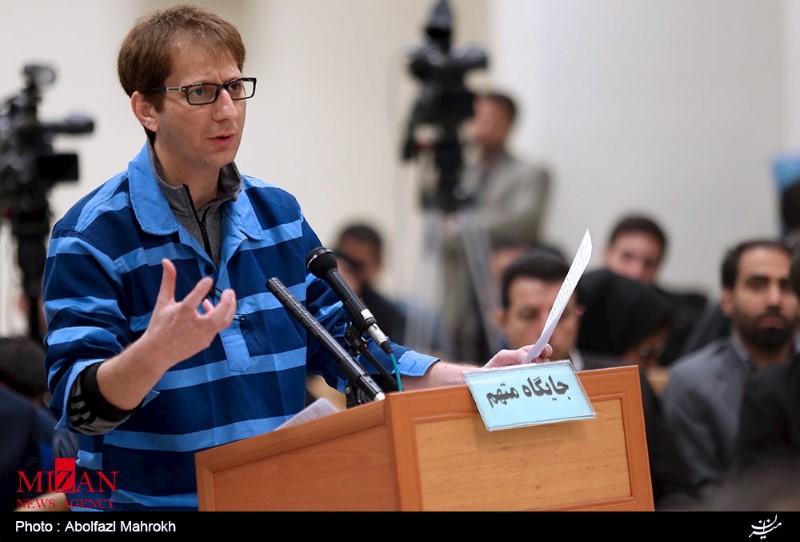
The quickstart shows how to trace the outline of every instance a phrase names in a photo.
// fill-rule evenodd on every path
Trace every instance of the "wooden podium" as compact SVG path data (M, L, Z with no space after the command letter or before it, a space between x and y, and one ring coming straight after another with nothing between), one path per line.
M387 394L386 401L372 403L309 422L196 453L199 506L201 511L241 510L304 511L421 511L602 510L654 510L637 366L584 371L578 374L596 412L595 419L488 432L466 386Z

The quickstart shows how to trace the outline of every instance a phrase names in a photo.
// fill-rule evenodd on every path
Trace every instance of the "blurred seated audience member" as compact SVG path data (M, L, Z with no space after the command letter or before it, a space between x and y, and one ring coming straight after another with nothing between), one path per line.
M643 215L626 215L617 221L612 230L603 253L603 260L605 266L618 274L638 281L649 286L655 286L658 278L667 248L667 239L663 229L653 220Z
M728 336L730 332L730 320L724 313L718 301L708 305L689 336L683 346L682 355L686 355L699 349L717 339ZM780 202L780 210L782 237L782 241L794 255L800 254L800 182L795 181L781 193Z
M44 366L45 352L43 346L29 337L18 336L0 338L0 387L4 386L29 400L35 407L41 434L48 437L46 457L76 457L78 446L76 435L65 430L55 430L56 420L46 403L49 397Z
M535 343L543 331L544 325L563 281L570 267L564 259L553 253L538 249L533 249L514 260L506 267L501 278L501 306L497 311L495 317L507 343L506 347L516 349ZM577 301L577 297L574 293L570 298L549 341L553 349L552 360L571 360L576 370L584 369L583 358L575 346L583 308Z
M735 468L736 476L753 476L752 472L759 473L765 468L774 470L786 466L796 471L800 455L800 355L795 354L790 362L767 368L750 376L746 381L742 400L736 449ZM781 193L781 223L783 234L783 242L792 253L791 282L796 294L800 297L800 182L795 181ZM800 499L795 503L795 510L800 506Z
M511 263L524 254L533 251L550 254L564 261L563 253L553 245L538 242L534 244L524 240L511 238L499 237L492 244L489 265L491 284L482 285L485 290L485 301L480 307L476 304L475 310L485 310L492 318L485 319L484 326L475 333L482 336L478 343L486 350L482 350L483 357L490 351L492 343L495 349L501 347L504 343L503 332L498 325L496 315L500 309L497 293L502 291L502 278L506 269Z
M40 471L52 470L52 443L53 427L43 424L39 410L29 399L6 387L0 386L0 451L0 512L12 511L17 507L18 501L36 497L36 493L28 490L24 484L20 486L19 470L26 473L28 480L32 480ZM22 492L17 491L22 487Z
M359 222L346 225L340 232L334 249L339 265L339 270L354 292L359 295L370 310L383 331L394 341L402 341L405 335L406 317L399 305L378 292L376 286L383 264L383 240L377 229L366 223Z
M791 253L782 243L770 239L756 239L741 242L726 253L721 268L721 308L731 320L731 334L712 343L674 363L663 398L665 417L675 433L677 450L689 468L689 484L703 500L710 499L724 481L735 461L740 416L746 380L760 370L786 362L796 354L794 334L799 318L798 299L790 280Z
M719 301L709 303L684 344L682 351L682 357L720 338L729 336L731 329L730 319L723 311ZM800 254L800 227L791 226L782 237L782 241L797 259ZM784 216L784 224L795 225L797 219L790 216ZM800 182L794 185L800 191ZM800 212L800 206L797 211Z
M625 363L638 365L644 370L657 365L671 328L672 306L655 288L620 275L608 269L599 269L584 274L577 286L578 299L585 309L579 332L578 345L582 351L612 357Z
M740 472L771 464L794 464L795 468L800 460L800 356L796 355L791 362L768 368L750 377L746 382L740 414L735 463L735 471Z
M552 252L535 249L515 260L505 270L502 281L501 307L497 315L497 320L506 337L508 348L517 348L534 343L540 337L550 310L554 303L561 285L570 267L563 258ZM635 293L642 292L652 300L652 313L663 315L654 317L654 323L639 331L640 335L625 335L631 346L620 350L586 352L577 347L578 334L586 315L584 306L578 302L578 294L573 292L549 341L553 349L552 360L570 359L576 370L598 369L642 363L637 350L658 350L666 337L666 331L660 331L668 316L668 307L663 299L649 288L637 282L604 270L589 277L589 283L605 274L608 278L596 284L598 288L613 292L618 291L610 284L620 282L620 287L630 284ZM693 503L691 496L685 493L683 485L684 476L671 448L670 436L663 424L659 401L648 382L643 367L639 373L654 495L658 506L676 506L682 503ZM596 291L592 293L589 318L591 322L609 318L605 305ZM633 306L621 304L623 309Z
M672 323L670 335L659 358L659 364L668 365L680 355L684 344L707 304L706 294L690 291L677 291L661 287L658 283L658 276L662 268L668 246L667 237L663 229L650 217L637 214L630 214L622 217L613 227L605 248L603 256L605 267L621 275L641 282L657 289L672 305Z
M375 288L383 263L383 240L377 229L363 222L354 222L345 226L339 233L333 251L337 260L338 271L349 286L364 302L375 318L382 330L395 342L402 342L405 334L406 317L400 305L380 294ZM319 398L326 398L342 411L346 406L345 395L328 386L321 377L314 375L307 375L306 400L307 405Z
M359 295L370 310L384 332L395 342L400 342L419 351L452 359L453 350L442 321L430 311L423 307L400 300L391 299L379 293L376 288L378 278L383 266L383 239L377 229L367 223L353 222L346 226L340 231L334 249L341 274L351 288ZM409 321L414 318L413 324L427 330L426 336L431 336L422 344L417 344L409 332Z
M736 460L737 471L752 469L765 464L792 465L800 461L800 356L796 353L790 362L767 368L749 377L745 385L745 390L741 408ZM789 247L793 255L791 270L791 285L800 299L800 254L795 246ZM800 184L796 182L790 189ZM792 231L800 232L800 228Z

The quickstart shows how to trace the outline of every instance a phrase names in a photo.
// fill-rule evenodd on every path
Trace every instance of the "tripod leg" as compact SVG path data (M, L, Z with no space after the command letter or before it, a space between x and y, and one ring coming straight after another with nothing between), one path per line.
M450 355L449 341L442 337L443 331L439 316L440 312L442 253L442 220L440 212L426 212L423 217L423 235L422 244L414 266L414 291L409 297L406 330L403 340L404 344L418 351Z
M478 315L485 336L489 354L496 352L502 347L502 333L495 323L492 316L498 308L496 299L499 292L489 266L491 258L491 243L487 233L477 228L471 219L468 211L457 214L460 235L468 271L471 294L477 302Z
M27 304L28 336L40 343L43 339L43 323L41 315L41 286L46 258L46 250L43 240L30 238L18 239L17 249L19 265L22 271L22 280L23 290Z
M28 323L28 334L32 339L42 342L44 328L40 305L42 292L42 283L47 255L46 240L50 230L50 210L45 193L37 191L26 194L26 198L20 198L7 210L12 228L12 233L16 240L17 262L22 274L22 288L27 301Z

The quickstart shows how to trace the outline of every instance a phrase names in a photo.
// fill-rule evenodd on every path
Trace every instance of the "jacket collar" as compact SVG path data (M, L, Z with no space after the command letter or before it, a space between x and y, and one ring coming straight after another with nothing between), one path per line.
M128 171L128 178L132 209L137 220L144 231L154 235L166 235L173 234L179 230L179 224L160 186L150 154L151 147L148 141L129 164ZM239 181L238 194L230 203L226 210L234 228L251 239L262 239L264 234L246 192L244 179L232 162L231 167Z

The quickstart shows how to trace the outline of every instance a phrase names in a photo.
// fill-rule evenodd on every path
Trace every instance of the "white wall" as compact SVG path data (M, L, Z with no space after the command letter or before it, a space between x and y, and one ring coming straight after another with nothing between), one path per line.
M788 0L783 3L783 20L782 37L784 45L784 55L782 68L786 78L784 106L786 110L785 115L785 129L784 152L797 152L800 147L800 99L796 98L800 96L800 2Z
M513 144L522 155L550 163L556 175L556 190L546 226L550 238L572 253L586 227L594 234L597 255L613 220L626 209L650 210L668 228L672 244L663 278L666 283L715 290L721 249L744 236L775 234L776 202L768 165L773 156L800 144L800 101L794 98L800 85L798 29L800 10L791 0L592 0L451 0L457 17L456 44L478 43L489 49L491 68L479 81L497 83L515 91L525 111ZM337 227L354 216L377 222L388 239L392 268L384 284L395 292L410 288L420 230L414 170L398 165L399 135L417 88L405 71L402 54L422 41L422 25L434 0L385 1L363 0L223 0L202 2L239 26L249 48L245 72L259 77L258 95L248 103L248 131L237 160L242 169L295 192L324 243L331 243ZM5 4L0 29L0 97L20 89L22 64L39 60L55 65L60 79L45 93L40 116L47 121L80 109L96 118L97 128L92 136L58 138L57 150L80 152L82 182L55 188L50 201L57 218L82 195L121 169L144 142L115 76L116 49L137 16L175 1L32 0ZM13 253L7 238L0 243L0 333L16 327L10 292L14 279Z
M491 31L495 62L494 79L517 94L527 110L515 138L516 148L526 155L544 158L554 169L557 189L547 224L547 235L569 252L574 251L583 230L588 227L595 241L594 262L599 264L602 247L613 223L622 213L633 209L649 212L667 229L671 245L662 279L667 284L717 290L719 264L725 248L747 237L777 234L776 196L770 170L772 157L785 150L787 108L798 100L786 100L788 64L784 47L784 3L741 0L597 0L590 2L575 0L494 0ZM800 119L795 119L793 133L799 128ZM790 53L800 45L788 44Z

